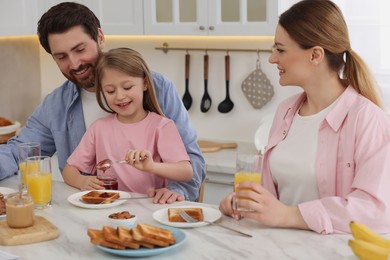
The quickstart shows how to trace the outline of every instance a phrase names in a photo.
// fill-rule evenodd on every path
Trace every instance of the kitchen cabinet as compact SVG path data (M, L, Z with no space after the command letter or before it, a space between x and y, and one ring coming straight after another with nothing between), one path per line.
M278 15L278 4L279 0L149 0L144 2L144 21L145 34L160 35L228 35L236 35L240 36L251 35L274 35L274 31L277 23Z
M78 3L85 5L93 11L100 21L102 29L106 35L112 34L129 35L143 35L143 0L79 0ZM46 0L44 1L40 0L38 2L40 13L39 17L51 7L63 1L59 0Z
M37 10L36 1L26 0L2 0L0 3L0 36L8 36L31 35L36 33Z

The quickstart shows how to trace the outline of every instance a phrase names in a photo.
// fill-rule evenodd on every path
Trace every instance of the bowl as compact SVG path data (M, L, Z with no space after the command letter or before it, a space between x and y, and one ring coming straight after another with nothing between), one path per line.
M15 121L12 125L2 126L0 126L0 144L6 143L8 140L14 136L15 136L17 130L20 128L21 124L17 121Z
M119 226L123 226L129 229L135 226L137 222L137 216L136 216L132 214L127 211L123 211L125 212L118 212L110 214L107 218L107 219L109 223L113 228L117 228ZM119 218L115 218L111 216L116 216ZM128 217L130 218L123 218L124 216Z

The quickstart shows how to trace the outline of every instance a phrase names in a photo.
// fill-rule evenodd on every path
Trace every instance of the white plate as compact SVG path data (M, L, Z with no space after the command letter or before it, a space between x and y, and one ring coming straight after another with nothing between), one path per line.
M199 227L204 226L209 224L205 222L190 223L184 222L171 222L168 220L168 207L167 207L156 211L153 214L153 218L157 221L165 225L182 228L188 228ZM169 208L202 208L202 209L204 216L204 220L211 221L209 222L214 222L217 220L221 217L221 213L219 210L209 207L198 206L194 205L195 206L185 206L169 207Z
M106 252L113 254L130 257L144 257L157 255L174 249L180 246L185 242L186 236L184 232L178 229L177 229L170 227L164 226L160 226L160 227L171 230L176 240L176 243L167 247L156 247L152 249L144 248L142 247L138 249L134 249L118 250L105 247L98 245L96 246L100 249Z
M16 192L16 190L10 188L4 187L0 187L0 193L2 193L4 195L8 195L8 194ZM0 219L6 218L5 217L6 215L4 214L2 215L0 215Z
M117 206L125 202L127 200L117 200L111 203L105 204L90 204L80 201L81 196L91 191L91 190L87 191L84 191L73 194L68 197L68 202L69 202L74 205L79 207L91 209L98 209L109 208ZM120 198L130 198L131 196L129 193L121 191L115 190L101 190L99 191L112 192L119 192L120 196Z

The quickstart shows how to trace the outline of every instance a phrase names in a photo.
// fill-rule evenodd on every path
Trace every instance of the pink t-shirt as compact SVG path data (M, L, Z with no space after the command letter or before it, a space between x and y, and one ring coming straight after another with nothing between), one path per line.
M95 163L107 158L115 161L124 159L126 154L129 149L145 149L150 151L155 162L169 162L190 161L184 145L174 122L153 112L149 112L146 118L139 122L132 124L126 124L118 121L116 115L113 114L95 121L87 130L79 144L67 161L68 164L77 168L80 172L89 173L94 172ZM118 188L121 190L141 193L145 193L149 187L158 188L165 187L167 182L165 178L160 177L154 174L141 171L127 164L115 164L107 171L114 171L118 179Z

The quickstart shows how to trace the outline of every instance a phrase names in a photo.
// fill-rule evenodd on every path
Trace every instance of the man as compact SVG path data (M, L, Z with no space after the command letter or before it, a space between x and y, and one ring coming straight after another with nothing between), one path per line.
M40 142L42 155L52 155L57 152L60 170L62 171L68 157L77 146L87 127L96 119L107 115L98 105L95 95L94 67L98 57L104 47L105 40L99 21L92 11L80 4L71 2L64 2L52 7L43 15L38 23L38 34L41 45L53 58L62 73L68 80L47 96L30 117L25 126L17 137L13 138L6 144L0 146L0 179L13 175L18 170L17 159L17 145L22 142ZM199 188L205 176L204 169L205 163L196 141L197 135L191 124L188 115L172 82L162 75L157 73L153 73L154 84L159 103L165 115L175 121L190 158L194 173L193 181L187 182L169 182L166 188L151 191L149 195L154 196L154 203L172 203L176 201L197 199ZM96 178L90 175L85 178Z

